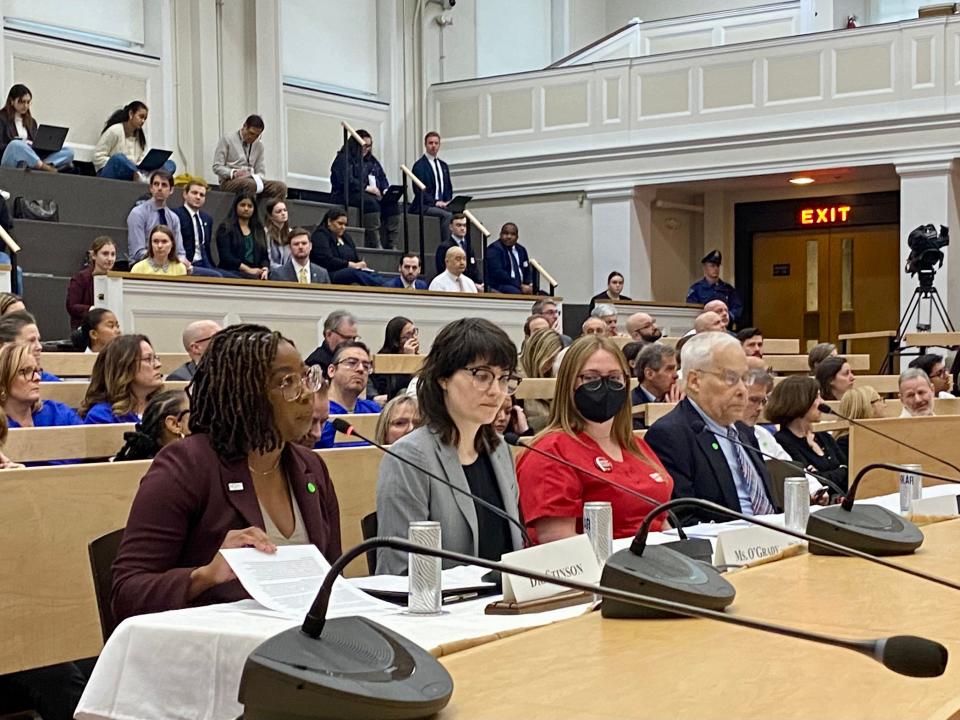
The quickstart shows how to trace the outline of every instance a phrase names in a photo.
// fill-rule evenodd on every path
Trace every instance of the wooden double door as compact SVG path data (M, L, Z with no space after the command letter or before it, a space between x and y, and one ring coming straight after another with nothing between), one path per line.
M836 342L839 334L897 329L899 318L899 285L900 281L899 230L898 226L867 226L852 228L837 227L827 229L758 233L753 238L753 323L768 337L801 339L801 351L818 342ZM887 348L885 339L859 341L855 351L871 353L871 372L878 371Z

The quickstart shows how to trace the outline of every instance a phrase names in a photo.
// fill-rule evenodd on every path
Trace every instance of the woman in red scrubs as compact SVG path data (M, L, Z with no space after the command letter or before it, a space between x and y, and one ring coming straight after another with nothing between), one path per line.
M587 335L576 340L566 353L559 369L553 405L547 427L533 442L537 448L559 456L585 470L608 478L611 483L635 490L661 502L670 500L674 482L644 439L633 435L628 383L630 376L627 362L616 344L603 336ZM633 495L537 453L523 452L517 464L521 508L527 525L537 543L555 541L582 532L583 503L593 501L610 501L613 511L613 534L615 538L632 536L653 506ZM657 520L651 529L658 530L663 520Z

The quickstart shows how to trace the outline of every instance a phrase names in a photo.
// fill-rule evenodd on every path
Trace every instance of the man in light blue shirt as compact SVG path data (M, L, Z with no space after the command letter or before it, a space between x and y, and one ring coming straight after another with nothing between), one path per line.
M741 422L746 409L747 390L744 380L747 373L746 356L738 340L722 332L703 332L694 336L682 347L681 360L687 397L648 430L645 439L658 455L675 482L673 497L694 497L710 501L748 515L772 514L778 511L773 501L772 480L758 452L742 447L736 443L757 447L757 440L753 430ZM728 516L700 509L680 511L681 520L685 522L729 521Z

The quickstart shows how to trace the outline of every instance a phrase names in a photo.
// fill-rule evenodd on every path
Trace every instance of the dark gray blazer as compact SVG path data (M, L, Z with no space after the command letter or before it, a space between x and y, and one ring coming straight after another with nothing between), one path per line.
M477 518L474 500L432 479L390 455L385 455L381 461L376 495L377 503L378 535L407 538L409 522L435 520L441 522L441 542L444 549L474 555L478 553ZM441 444L438 436L427 427L420 427L392 445L391 450L468 492L469 486L455 447ZM507 444L502 441L490 457L507 514L519 521L519 494L513 458ZM388 549L379 549L376 569L378 574L406 575L408 570L408 557L406 553ZM517 527L510 523L510 531L514 550L523 548L522 537ZM443 567L450 567L453 563L444 561Z
M288 258L284 264L278 268L270 269L268 280L278 281L298 282L297 272L293 265L293 258ZM310 283L331 283L329 275L326 269L312 262L310 264Z
M166 380L177 381L188 381L192 380L196 372L197 367L195 363L191 360L175 369L170 374L166 376Z

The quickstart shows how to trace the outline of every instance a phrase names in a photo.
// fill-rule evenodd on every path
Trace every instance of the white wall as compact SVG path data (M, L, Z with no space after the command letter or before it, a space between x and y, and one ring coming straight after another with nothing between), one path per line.
M476 23L477 77L483 77L541 69L551 63L551 0L476 0Z
M743 9L768 4L772 0L606 0L602 3L605 7L605 18L608 33L626 24L633 18L637 17L646 22L728 10Z

